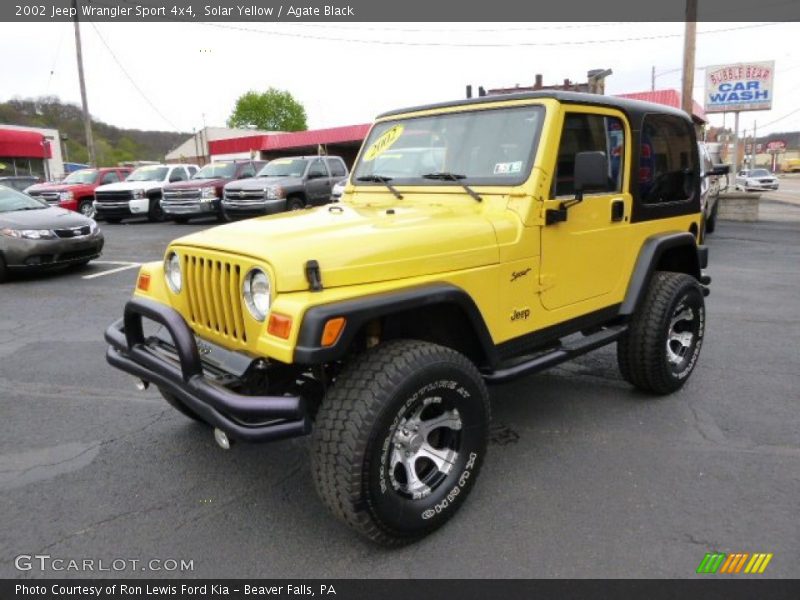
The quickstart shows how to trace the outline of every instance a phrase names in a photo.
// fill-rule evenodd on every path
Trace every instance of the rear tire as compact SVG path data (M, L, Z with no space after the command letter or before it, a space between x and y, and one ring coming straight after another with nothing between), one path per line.
M703 292L697 280L687 274L661 271L657 271L653 276L644 300L633 316L628 331L617 343L617 353L619 368L624 378L636 387L647 392L662 395L676 391L682 387L694 369L702 344L705 326L705 310Z
M173 395L159 388L159 391L163 398L174 408L189 418L198 422L205 423L198 415L183 403L183 402Z
M460 508L477 478L486 450L490 412L487 389L477 369L466 357L451 349L425 342L398 340L385 343L367 351L345 368L319 409L312 438L312 474L319 496L335 515L365 537L385 545L398 545L420 539L442 526Z

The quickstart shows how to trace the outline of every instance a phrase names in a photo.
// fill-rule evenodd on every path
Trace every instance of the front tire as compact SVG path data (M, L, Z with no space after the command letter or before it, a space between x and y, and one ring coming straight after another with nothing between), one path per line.
M87 199L80 202L78 206L78 212L83 215L89 218L94 218L96 212L92 200Z
M302 198L295 196L287 198L287 211L297 211L301 210L305 207L305 203Z
M479 372L467 358L451 349L419 341L399 340L385 343L363 353L341 374L319 410L312 439L312 472L316 488L323 501L335 515L367 538L385 545L399 545L424 537L440 527L460 508L477 478L486 450L490 412L487 389Z
M150 201L148 215L148 220L151 222L163 222L166 218L162 207L161 206L159 198L151 198Z
M633 316L628 331L617 343L617 353L619 368L624 378L636 387L647 392L662 395L671 393L682 387L695 367L703 341L705 326L705 310L703 292L696 279L686 274L661 271L656 271L653 277L644 300Z

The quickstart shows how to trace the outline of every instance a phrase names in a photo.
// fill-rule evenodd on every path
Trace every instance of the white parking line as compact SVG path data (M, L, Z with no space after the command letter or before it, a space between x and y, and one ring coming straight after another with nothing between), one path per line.
M134 268L141 266L142 263L114 261L93 261L93 264L122 265L115 268L88 275L82 276L82 279L92 279Z

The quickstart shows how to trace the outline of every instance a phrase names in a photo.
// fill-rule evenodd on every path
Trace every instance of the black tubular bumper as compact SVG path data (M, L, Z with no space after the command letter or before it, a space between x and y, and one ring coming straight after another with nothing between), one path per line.
M106 357L110 364L173 395L209 424L223 431L232 439L250 442L262 442L303 435L310 432L310 420L306 413L304 399L299 396L250 396L238 394L208 380L204 375L200 356L193 332L180 314L172 308L149 300L134 298L126 304L123 318L110 325L104 334L109 346ZM143 317L163 325L169 333L179 360L179 364L162 357L147 346L143 331Z

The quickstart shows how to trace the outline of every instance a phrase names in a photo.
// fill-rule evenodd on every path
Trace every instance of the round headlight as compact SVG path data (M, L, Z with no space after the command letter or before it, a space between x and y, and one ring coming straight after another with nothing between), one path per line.
M254 268L247 273L243 283L243 296L247 307L252 316L259 321L264 321L269 310L271 298L270 295L270 281L268 276L265 272L258 268Z
M182 277L180 265L180 260L176 252L170 252L165 259L164 266L165 279L171 291L176 294L180 293L182 285Z

